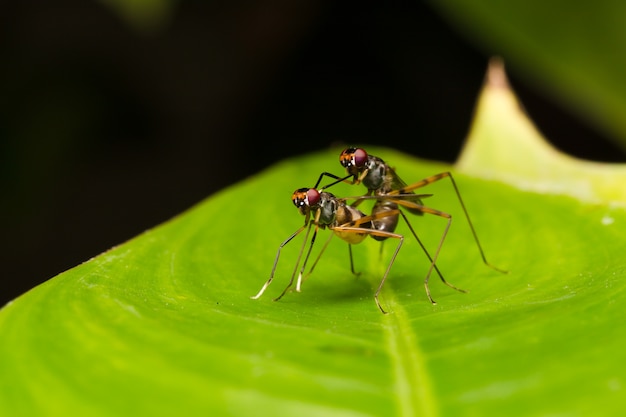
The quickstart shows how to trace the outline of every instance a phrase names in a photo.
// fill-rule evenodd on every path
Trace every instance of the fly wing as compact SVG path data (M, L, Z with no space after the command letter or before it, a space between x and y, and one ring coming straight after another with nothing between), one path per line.
M387 178L388 188L387 192L394 190L400 190L406 187L407 185L397 174L393 168L388 167L387 174ZM421 199L416 196L415 199L408 199L415 203L423 206ZM414 209L408 209L411 213L416 214L422 214L422 212L418 210ZM412 194L414 192L409 192Z
M388 181L390 185L391 190L398 190L403 188L407 185L397 174L393 168L389 167L388 167L387 171Z

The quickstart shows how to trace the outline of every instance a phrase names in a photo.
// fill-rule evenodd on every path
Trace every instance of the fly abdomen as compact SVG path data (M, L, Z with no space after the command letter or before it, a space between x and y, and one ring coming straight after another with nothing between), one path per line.
M355 207L343 204L340 204L336 211L335 226L342 225L350 227L356 227L366 229L371 229L371 221L360 222L361 219L367 216ZM334 229L335 234L345 241L351 244L357 244L363 241L367 236L366 232L361 233L352 231L346 231L338 229Z
M387 232L393 233L397 226L399 220L398 207L396 203L386 200L378 200L372 210L372 215L375 219L372 222L372 227L377 230ZM375 240L382 241L388 238L385 236L371 235ZM384 214L392 211L396 211L396 214Z

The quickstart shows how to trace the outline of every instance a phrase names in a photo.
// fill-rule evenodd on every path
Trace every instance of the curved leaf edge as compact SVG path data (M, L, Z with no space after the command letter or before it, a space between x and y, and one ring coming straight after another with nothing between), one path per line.
M456 163L456 167L466 174L507 183L523 190L547 194L567 195L587 203L626 207L626 164L596 162L575 158L556 149L545 139L524 111L522 106L509 85L502 60L494 57L489 63L484 85L478 100L471 128L460 156Z

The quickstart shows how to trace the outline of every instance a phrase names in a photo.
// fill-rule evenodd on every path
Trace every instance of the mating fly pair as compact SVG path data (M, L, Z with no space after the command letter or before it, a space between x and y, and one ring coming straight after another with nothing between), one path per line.
M282 248L305 229L307 230L291 279L285 289L275 300L280 299L293 284L312 226L315 225L309 248L299 273L295 290L300 291L303 274L314 244L318 229L327 227L349 244L351 268L354 274L352 260L351 245L362 242L368 235L380 241L390 238L398 239L398 243L393 253L388 266L374 295L375 301L381 312L386 313L377 299L404 240L404 236L395 232L400 215L404 220L430 262L430 266L424 280L424 284L427 296L432 303L436 304L431 296L428 282L434 269L444 284L460 292L465 292L446 281L436 264L437 259L452 221L452 215L424 206L421 200L433 194L416 194L412 191L449 177L465 215L483 262L490 267L501 272L506 272L495 267L487 261L454 179L449 172L440 173L409 185L402 181L392 168L381 159L360 148L347 148L340 155L340 162L346 169L349 175L343 178L326 172L321 174L314 188L303 188L296 190L292 196L292 201L305 217L305 223L279 246L270 277L253 299L258 299L272 282ZM432 257L417 235L407 217L400 208L404 208L410 213L416 215L431 214L447 219L447 223L433 257ZM354 184L364 183L368 191L366 195L344 198L339 198L323 190L341 182L348 182ZM375 200L370 216L366 215L356 207L365 200ZM316 189L326 175L336 180L320 190ZM309 271L310 275L329 242L329 238Z

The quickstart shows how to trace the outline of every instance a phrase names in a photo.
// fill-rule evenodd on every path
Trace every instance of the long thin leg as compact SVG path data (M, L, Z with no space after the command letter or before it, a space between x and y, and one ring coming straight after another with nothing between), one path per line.
M348 246L349 255L351 272L352 272L353 275L358 276L360 275L360 272L355 272L354 265L352 250L352 244L349 243Z
M306 279L313 271L318 262L328 246L334 235L331 233L326 241L307 274L303 276L303 273L306 267L306 259L301 268L296 287L296 291L301 292L301 285L302 281Z
M411 232L418 242L424 253L425 253L429 260L434 266L434 268L442 282L446 285L458 291L463 293L467 293L467 291L459 288L450 283L445 279L443 275L439 270L436 264L433 263L433 259L413 228L411 224L405 214L401 210L400 213L404 219L408 226Z
M305 240L301 249L289 283L278 297L274 298L274 302L280 300L286 293L293 283L299 266L302 255L303 250L306 243L306 236ZM306 264L311 252L316 239L317 234L319 227L317 223L315 223L315 229L313 234L311 240L304 262ZM297 280L300 281L300 278ZM308 238L308 232L307 235Z
M330 235L330 236L325 243L310 269L303 277L302 274L305 268L306 262L303 265L300 274L302 276L301 281L306 280L312 273L317 264L333 237L334 233ZM360 275L360 272L355 272L352 251L352 245L348 244L349 257L350 261L350 267L352 274L356 275L356 276ZM297 284L297 291L300 291L299 286L299 281Z
M424 179L415 183L408 185L401 189L392 191L387 195L404 194L411 191L431 184L445 178L449 178L452 184L467 221L478 249L481 257L484 263L491 268L502 273L508 273L508 271L499 268L488 262L485 255L472 222L469 215L458 188L455 180L450 172L443 172Z
M362 233L389 238L394 238L398 239L398 244L392 256L381 281L375 292L374 297L377 306L383 314L387 314L387 313L380 303L378 297L383 286L404 240L404 237L400 234L359 227L343 226L336 226L332 231L336 231L352 233ZM370 218L374 216L366 216Z
M436 214L448 219L448 221L445 228L432 260L428 271L424 280L424 285L426 293L428 297L432 304L436 304L435 300L432 298L428 284L433 268L436 268L436 261L438 257L451 224L452 217L446 213L440 212L438 213L430 213L432 214ZM441 274L439 276L445 284L459 291L459 289L450 284L445 280ZM425 212L428 213L428 211Z
M446 280L436 264L435 259L430 254L413 228L410 222L403 211L398 210L398 206L403 206L413 213L425 213L436 214L442 217L451 217L447 214L421 205L421 200L415 201L416 194L410 194L394 195L388 199L386 195L373 197L378 200L383 199L388 203L394 204L395 209L390 210L391 205L387 204L381 205L381 208L387 207L387 210L377 209L374 205L371 218L387 218L401 214L404 220L423 251L426 255L430 262L430 267L424 281L426 289L426 293L431 303L436 304L431 295L428 284L433 268L444 284L460 292L467 292L453 285ZM377 230L391 232L395 229L395 225L387 230L378 227ZM366 196L360 196L359 202L372 197ZM359 220L364 220L368 218L365 217Z
M392 255L389 264L377 289L374 296L376 304L382 313L386 315L386 312L380 303L378 297L404 240L402 235L388 231L370 228L361 227L361 225L370 223L375 220L386 217L398 215L402 212L398 208L394 209L377 212L367 216L362 217L346 224L334 227L332 231L343 233L347 232L352 233L364 233L373 236L388 238L395 238L399 240L398 244Z
M437 268L436 263L442 247L451 225L452 217L450 214L424 206L407 201L391 199L391 200L401 205L413 208L417 208L424 213L431 214L447 219L447 223L436 250L433 257L432 257L430 266L424 280L424 284L427 295L432 304L437 304L430 294L430 290L428 285L433 269L437 271L441 279L444 283L452 288L461 292L466 292L447 282ZM422 244L420 244L427 254L430 257ZM410 229L413 228L409 225ZM413 235L417 238L416 234Z
M364 201L364 198L362 199L356 199L351 205L351 206L356 208L357 207ZM374 197L370 194L372 194L372 190L368 190L367 195L366 193L363 197Z
M438 269L436 262L446 237L452 221L452 216L446 213L415 203L411 201L394 198L389 198L390 201L409 208L415 209L419 209L422 213L431 214L448 219L447 223L436 250L432 258L412 228L412 226L407 222L412 232L418 241L431 262L424 280L425 291L432 304L436 304L435 300L432 298L428 284L433 269L435 269L444 283L454 289L464 292L446 281ZM397 197L411 197L411 195L403 195Z
M452 288L461 292L466 292L447 282L437 267L436 262L448 232L451 225L452 217L450 214L421 205L414 202L416 194L405 194L416 188L427 185L452 174L447 173L443 173L405 187L400 190L395 190L383 196L360 196L355 198L359 200L375 198L376 199L383 198L398 205L414 211L418 210L423 213L431 214L448 219L447 223L434 255L432 258L420 240L405 216L403 216L413 234L428 257L431 263L424 280L425 291L431 303L437 304L431 295L428 283L433 270L435 269L444 283ZM454 186L471 229L476 243L484 263L494 269L501 272L505 272L487 262L468 214L463 203L455 183L453 182ZM422 198L428 195L423 195Z
M457 290L460 290L454 286L449 284L443 277L436 264L440 251L450 226L452 218L449 214L415 203L412 201L390 198L389 201L402 205L408 208L418 209L423 213L433 214L442 217L447 218L448 222L435 253L432 258L413 229L405 215L399 210L397 210L403 217L414 236L431 262L424 280L425 291L432 304L436 304L435 300L432 298L428 284L433 269L435 269L444 283ZM402 195L402 197L410 198L412 195ZM390 210L387 214L393 213ZM386 213L382 212L381 215Z
M374 295L375 301L378 307L383 314L388 314L383 308L379 301L379 295L385 282L398 253L403 243L404 237L400 235L394 233L390 233L389 237L399 238L398 244L390 260L389 264L379 285Z
M282 248L287 244L305 229L307 225L306 224L301 227L284 241L280 245L278 249L276 254L274 263L269 279L265 283L260 290L255 296L251 296L252 299L257 299L262 296L264 292L271 283L274 277L275 272L279 259ZM303 245L300 251L301 254L308 237L312 224L310 223L307 231Z
M357 200L351 205L355 206L360 200L367 199L379 199L383 197L400 205L409 209L418 209L423 206L412 201L416 198L424 198L432 196L432 194L408 194L412 191L426 186L445 178L449 178L451 182L471 231L477 247L484 264L497 271L503 273L509 273L506 270L499 268L492 264L487 260L470 217L455 180L450 172L442 172L406 186L400 189L390 191L383 196L379 195L373 196L368 195L344 198L347 200Z
M313 188L317 189L320 191L324 190L333 186L339 183L343 182L351 184L353 183L347 180L353 176L349 175L344 177L340 177L328 172L322 172L319 177ZM335 179L336 181L333 182L323 187L318 189L318 187L322 180L325 176Z

